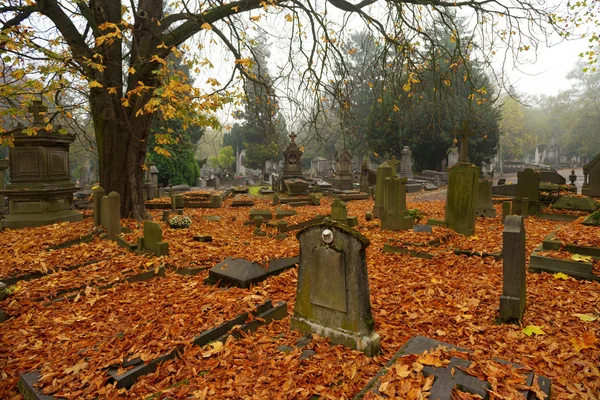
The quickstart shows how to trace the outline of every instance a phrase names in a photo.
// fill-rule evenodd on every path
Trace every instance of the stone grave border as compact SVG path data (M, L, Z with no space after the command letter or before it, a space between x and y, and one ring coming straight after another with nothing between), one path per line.
M569 222L577 220L579 216L567 214L551 213L541 212L535 213L535 217L539 219L547 220L559 222Z
M501 251L497 253L493 253L474 251L467 250L455 248L453 251L455 255L465 255L469 257L473 257L472 256L484 258L491 257L498 261L502 259L503 255L502 251Z
M600 276L593 274L593 263L571 260L561 259L543 256L538 253L547 250L561 250L573 254L578 254L592 257L596 260L600 259L600 248L584 246L569 245L563 246L559 240L555 240L556 232L551 232L534 251L530 257L530 261L528 270L531 272L538 272L556 273L561 272L577 279L581 279L595 281L600 281Z
M473 351L419 335L410 338L377 373L351 400L361 400L369 393L379 388L378 382L381 378L389 373L393 373L393 367L400 357L415 354L422 354L423 352L439 346L443 346L450 350L473 355ZM540 388L548 397L550 400L551 386L551 380L546 377L530 372L525 375L526 377L525 386L532 386L534 380L536 377ZM495 361L504 364L509 364L519 368L524 368L517 364L508 362L494 358ZM457 367L456 374L462 374L473 379L478 379L463 372ZM426 341L431 343L426 348L418 341ZM521 391L521 394L524 394L526 398L532 398L526 395L530 393ZM435 371L434 367L425 366L426 369ZM485 384L488 381L482 380ZM467 360L471 365L471 361Z
M27 273L22 275L5 278L0 279L0 282L4 283L7 286L11 286L15 284L19 281L28 281L36 279L62 271L69 271L77 269L87 265L94 264L103 261L109 260L111 258L106 258L102 259L92 260L63 268L52 270L46 273L39 272L35 272Z
M156 277L166 277L165 266L159 266L157 268L133 275L117 280L105 285L99 286L100 285L89 286L92 288L100 290L106 290L125 282L131 283L143 281L148 281ZM65 289L58 292L47 302L43 304L45 307L50 306L55 303L76 298L81 291L87 288L87 286L82 286L75 288ZM18 317L14 315L8 316L2 312L0 315L0 323L4 322L11 318ZM33 302L44 302L48 297L39 297L29 300ZM74 293L69 295L68 293Z
M241 314L233 319L214 328L210 328L202 332L191 341L192 345L203 346L212 342L218 342L225 343L230 336L238 339L244 334L252 333L260 327L269 323L274 320L280 320L287 317L287 303L281 301L274 306L270 300L266 300L263 304L258 306L254 312L255 320L245 323L249 316L248 312ZM140 377L154 372L159 364L178 357L184 349L184 345L178 345L173 349L146 363L139 359L127 360L121 365L134 366L134 368L127 371L120 375L117 374L118 367L106 370L110 377L108 384L116 384L116 388L130 388L136 381ZM39 379L39 370L21 374L17 385L20 392L26 399L47 400L55 400L54 396L43 395L36 390L35 385ZM242 325L237 330L231 331L238 325Z
M59 244L50 246L46 248L46 251L51 251L63 249L67 248L83 243L87 243L91 242L98 233L96 228L90 233L86 234L79 237Z
M330 215L326 215L324 216L318 216L306 221L293 225L284 226L282 225L277 225L277 229L279 233L284 233L305 228L312 225L316 225L322 223L326 218L330 218Z
M409 249L404 247L396 246L389 244L384 244L382 251L386 253L407 254L413 257L425 259L429 260L434 259L435 255L425 252L414 250Z

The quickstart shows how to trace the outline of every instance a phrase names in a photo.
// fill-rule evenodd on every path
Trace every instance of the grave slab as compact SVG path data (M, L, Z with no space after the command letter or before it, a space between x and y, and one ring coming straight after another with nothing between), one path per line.
M470 366L471 362L457 357L451 357L449 366L441 367L424 366L422 372L424 376L434 375L435 379L428 398L438 400L451 400L451 394L454 387L459 387L464 391L481 396L484 400L489 398L488 390L492 387L489 383L467 374L462 371ZM469 350L422 336L413 336L405 344L360 392L352 400L360 400L370 393L385 398L389 398L384 394L379 393L380 380L389 373L393 373L396 362L401 357L413 354L421 354L441 346L447 347L448 349L471 354ZM525 379L525 386L531 386L536 379L540 389L550 400L551 387L551 379L528 372ZM532 390L521 390L524 399L532 399L536 398ZM500 360L496 360L501 363L507 363Z
M591 212L595 211L596 207L596 203L592 198L588 197L584 197L562 196L552 205L552 209L563 210L584 211Z
M275 275L295 266L299 261L298 257L285 258L272 260L269 262L268 269L258 263L254 263L244 259L237 259L227 258L209 270L209 280L212 282L218 282L220 286L233 286L241 288L247 288L253 284L261 281L270 276Z

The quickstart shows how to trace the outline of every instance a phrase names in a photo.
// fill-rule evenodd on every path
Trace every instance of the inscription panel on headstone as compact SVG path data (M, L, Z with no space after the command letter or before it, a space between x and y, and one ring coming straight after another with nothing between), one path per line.
M347 312L346 285L346 271L344 258L343 254L335 250L325 247L318 247L312 250L312 262L310 266L310 302L316 305L343 312Z
M15 167L16 171L16 175L21 176L34 177L39 176L40 172L39 170L38 155L38 151L29 149L15 149L17 162Z
M47 150L48 162L48 176L62 176L68 174L68 154L63 150Z

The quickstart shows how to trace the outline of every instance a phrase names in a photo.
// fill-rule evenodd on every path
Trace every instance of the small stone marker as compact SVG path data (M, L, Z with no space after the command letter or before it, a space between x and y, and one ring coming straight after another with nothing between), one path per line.
M280 199L279 195L275 194L272 199L272 205L274 205L275 206L280 204Z
M310 193L309 196L310 200L314 206L319 206L320 204L320 199L316 194L312 193Z
M173 187L170 187L169 191L169 195L171 200L171 208L172 212L176 212L175 194Z
M149 221L144 221L144 236L138 239L138 250L144 251L149 251L154 253L158 256L163 256L169 254L169 248L168 243L162 241L162 229L160 225L156 223Z
M175 202L175 208L178 209L182 209L184 208L185 200L184 195L176 195L174 196Z
M514 319L521 320L523 315L526 302L526 261L525 232L524 217L510 215L506 217L503 235L503 293L500 299L500 318L505 321Z
M162 221L164 222L168 222L168 220L170 216L171 212L169 211L163 211L162 217Z
M102 199L105 195L105 191L102 187L98 186L93 189L93 195L94 209L93 213L94 219L94 226L97 227L102 225L101 213L101 209Z
M512 211L514 215L535 215L539 210L539 190L541 178L539 172L533 170L529 168L517 173L518 179L515 199L513 201ZM526 197L527 201L527 211L523 214L523 202Z
M348 215L347 212L346 204L337 197L331 204L331 219L339 223L347 224Z
M370 212L366 212L365 215L365 220L367 221L371 221L373 218L373 214Z
M261 228L263 221L263 217L259 215L255 217L254 217L253 221L255 226L253 233L254 236L266 236L266 232L262 231Z
M428 191L435 190L439 188L436 184L432 183L427 183L424 185L424 189Z
M347 223L348 227L354 227L358 226L359 222L358 221L358 217L354 216L350 216L352 217L348 217L347 220L346 225Z
M409 214L406 208L406 186L407 178L399 178L394 176L385 179L384 202L384 208L382 214L380 215L381 221L381 229L386 230L410 230L413 226L413 218Z
M496 210L492 202L492 181L486 180L480 180L478 186L477 200L476 215L489 218L493 218L496 217Z
M102 225L106 230L108 240L116 240L117 236L120 232L120 196L117 192L112 192L102 198L102 212L101 210Z
M384 205L384 201L385 195L384 196L385 186L385 179L396 175L396 166L397 162L394 156L392 159L385 162L380 165L377 169L377 174L375 194L375 200L374 207L372 213L375 218L380 218L383 214Z
M292 209L283 209L277 208L275 218L279 220L289 216L292 216L297 214L297 211Z
M459 388L463 391L479 396L483 399L489 399L490 383L479 379L464 372L470 366L471 361L452 356L448 365L437 367L425 365L421 372L426 377L435 376L429 391L428 399L435 400L452 400L454 388ZM376 394L377 398L383 397L388 398L385 394L378 392L381 386L381 380L389 373L395 374L395 367L399 358L416 354L422 354L426 351L433 351L440 347L444 347L450 350L465 353L471 353L469 350L422 336L413 336L404 345L361 391L352 400L361 400L370 393ZM545 394L545 398L549 399L551 390L551 380L547 378L530 372L525 375L524 389L520 393L522 399L531 399L538 398L531 387L534 386L539 387L539 392ZM517 368L523 367L513 364ZM505 361L497 360L501 363Z
M219 208L221 207L223 202L223 198L221 196L217 195L213 195L212 197L211 195L210 203L212 208Z
M502 204L502 222L504 223L507 216L511 215L511 209L512 203L509 201L504 201Z
M212 242L213 240L213 239L212 235L196 235L192 237L194 241L203 242Z
M300 245L300 264L298 272L297 293L294 315L291 320L291 328L305 332L314 332L322 336L330 338L333 344L340 344L363 352L370 356L378 354L380 338L374 330L374 322L371 311L365 251L369 244L369 240L357 232L339 225L326 222L320 225L307 227L297 234Z

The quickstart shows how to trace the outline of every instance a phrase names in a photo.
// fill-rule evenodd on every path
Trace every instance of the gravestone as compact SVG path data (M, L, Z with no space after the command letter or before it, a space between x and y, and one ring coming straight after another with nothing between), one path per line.
M461 398L454 393L455 388L468 393L466 398L474 398L489 399L491 387L490 383L468 374L466 370L470 367L471 361L455 356L451 356L448 364L439 366L423 365L419 373L426 377L434 376L427 392L427 398L431 400L448 400ZM391 387L402 384L402 380L395 376L390 381L388 374L396 374L396 365L406 365L400 358L415 355L422 355L426 357L425 352L431 353L442 347L450 351L470 354L469 350L422 336L413 336L402 347L362 390L352 400L361 400L365 398L389 398L387 394L379 392L385 387L383 382L388 382ZM537 375L531 372L527 372L519 395L520 399L532 400L537 398L545 398L550 399L551 387L551 380L543 376ZM495 360L503 364L509 364L501 360ZM516 368L524 368L515 364L511 364ZM408 398L399 396L394 398L401 399ZM540 393L540 397L535 394Z
M523 217L511 215L506 217L505 222L503 236L503 292L500 298L500 318L505 321L516 319L521 321L526 303L526 245L525 241L526 235Z
M346 224L348 217L346 204L337 197L331 204L331 219L336 222Z
M183 209L185 204L185 199L184 195L178 194L180 195L175 195L174 198L175 208L178 209Z
M302 177L302 173L301 160L302 152L298 146L295 142L297 135L293 132L289 135L290 139L290 143L284 151L283 154L284 159L282 176L281 177L283 180L291 178L297 178Z
M209 270L209 282L216 283L220 286L233 286L241 288L249 288L251 285L264 280L270 276L278 274L296 266L298 263L298 257L285 258L270 260L268 265L263 265L243 259L233 259L228 257Z
M326 222L320 225L310 226L300 231L297 235L300 245L300 261L297 284L297 293L294 314L290 322L291 328L305 332L313 332L330 339L333 344L341 344L347 347L361 351L372 357L379 352L380 337L374 330L374 321L371 311L370 299L365 251L369 244L369 240L357 232L339 225Z
M102 219L101 214L102 206L102 200L105 195L105 191L102 187L98 186L93 188L93 193L94 211L93 209L94 226L97 227L102 225Z
M407 178L399 178L395 176L393 177L385 178L384 203L384 209L381 218L381 229L386 230L408 230L413 228L413 219L409 214L406 208L406 186Z
M397 162L394 156L393 158L381 164L377 169L376 187L375 194L375 198L374 207L372 213L375 218L379 218L383 215L384 203L385 179L396 175L396 166Z
M525 215L535 215L539 210L540 205L539 200L539 196L540 176L538 172L528 168L517 173L518 179L515 199L513 201L512 213L516 215L522 215L522 205L524 197L528 199L528 208Z
M45 126L51 124L44 118L48 108L43 106L41 101L35 101L29 109L33 115L33 127L38 133L34 135L27 134L24 129L17 129L14 134L13 146L9 148L10 183L0 194L8 197L9 209L9 214L2 222L2 227L12 229L47 225L65 221L82 221L83 215L73 209L73 194L80 189L72 183L71 178L69 156L69 146L75 139L75 134L63 134L53 129L47 131Z
M117 192L112 192L102 198L101 207L101 213L100 213L102 224L106 231L106 237L110 240L116 241L117 237L120 232L120 196Z
M174 193L173 187L170 187L169 190L169 194L171 202L171 211L176 213L175 191Z
M258 237L266 236L266 232L262 231L261 227L263 223L264 220L262 216L258 215L253 218L253 221L255 228L252 235L256 236L260 236Z
M496 210L492 202L492 181L486 180L480 180L478 186L477 203L476 212L476 216L492 218L496 217Z
M399 175L400 177L413 178L413 174L412 169L413 165L412 158L412 152L408 146L404 146L401 152L400 165L400 170Z
M335 169L336 175L333 182L333 188L340 190L352 190L353 188L352 156L348 150L344 150L337 158L335 164Z
M565 185L566 183L566 179L560 174L555 170L538 170L539 175L540 173L540 178L541 182L547 182L556 184L561 185Z
M272 219L273 219L273 215L271 211L272 210L264 209L256 209L252 208L249 214L249 219L253 221L256 216L260 216L262 217L264 221L268 221Z
M369 192L371 186L375 185L376 183L377 174L371 169L369 161L367 157L365 156L361 165L360 181L359 183L360 187L360 191L365 193Z
M157 256L164 256L169 254L169 247L168 243L162 241L162 229L160 225L156 223L149 221L144 221L144 227L143 229L144 233L143 237L138 239L138 250L145 251L153 252Z
M560 210L585 211L590 212L594 212L596 209L596 205L593 199L589 197L561 196L552 206L552 208Z
M479 179L479 169L468 162L468 138L474 135L474 132L470 130L468 122L463 122L463 127L456 132L461 135L461 141L460 162L450 168L448 175L449 180L448 184L446 204L446 226L464 235L470 236L474 234L476 207Z
M511 209L512 203L509 201L504 201L502 204L502 223L505 223L505 220L507 216L511 215Z

